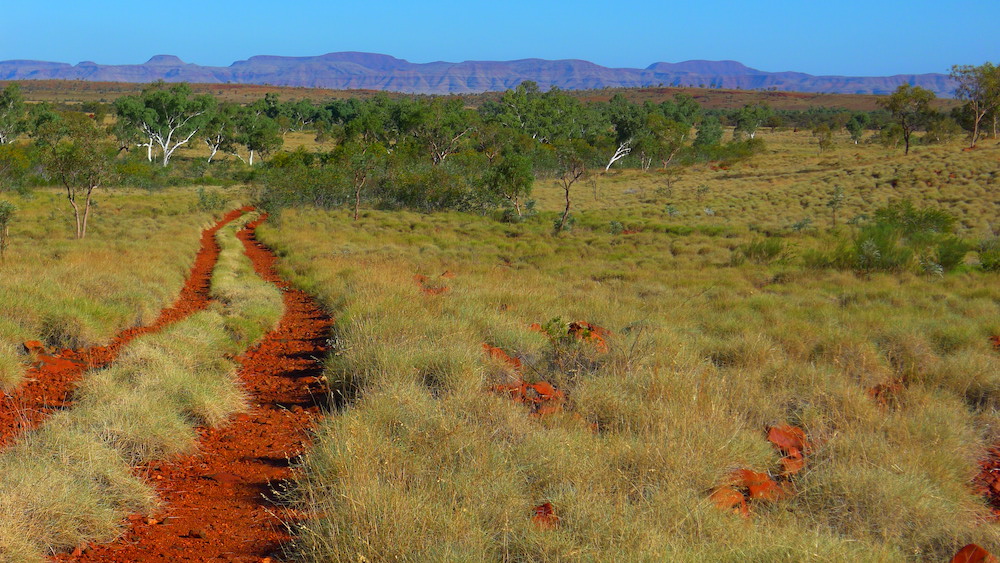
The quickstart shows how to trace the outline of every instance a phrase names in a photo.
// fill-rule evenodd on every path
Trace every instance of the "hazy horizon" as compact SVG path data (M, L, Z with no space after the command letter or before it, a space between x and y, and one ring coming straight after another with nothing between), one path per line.
M202 66L226 66L255 55L314 56L332 52L353 51L385 54L415 63L541 59L579 59L614 68L644 68L652 63L694 60L735 60L753 68L770 72L795 71L816 75L879 76L899 74L947 73L952 64L977 64L1000 58L995 40L965 23L971 13L977 21L996 21L1000 14L1000 3L975 0L956 1L943 10L940 5L897 1L874 3L851 0L834 5L809 3L788 6L779 11L762 2L731 3L715 0L694 4L669 5L643 0L617 10L595 1L540 4L517 0L501 6L438 0L417 5L390 2L371 15L364 6L301 2L276 7L257 0L234 4L209 4L184 0L164 5L133 4L102 9L63 0L51 0L33 4L17 3L4 9L8 29L0 43L0 60L35 60L76 64L85 60L107 65L140 64L157 54L169 54Z

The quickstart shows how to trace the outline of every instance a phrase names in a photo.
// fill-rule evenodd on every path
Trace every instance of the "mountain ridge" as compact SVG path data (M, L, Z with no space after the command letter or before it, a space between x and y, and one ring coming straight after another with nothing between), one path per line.
M159 80L171 82L267 84L281 86L339 89L371 89L417 94L459 94L506 90L528 80L536 82L543 90L553 87L569 90L659 86L696 86L731 89L866 94L888 94L905 82L928 89L943 97L952 97L955 85L948 75L937 73L866 77L857 76L817 75L791 71L771 72L754 69L734 60L708 61L655 62L643 69L606 67L580 59L553 60L533 58L504 61L478 61L413 63L385 54L345 51L313 56L292 57L271 55L256 55L223 67L205 66L186 62L174 55L158 54L141 64L105 65L86 60L76 64L27 60L0 61L0 80L76 80L144 83Z

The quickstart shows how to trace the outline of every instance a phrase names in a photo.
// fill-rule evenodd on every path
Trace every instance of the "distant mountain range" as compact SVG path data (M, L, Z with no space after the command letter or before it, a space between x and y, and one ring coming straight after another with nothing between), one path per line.
M887 94L904 82L932 90L940 97L952 97L955 83L945 74L908 74L880 77L816 76L797 72L767 72L754 69L735 61L689 61L678 63L655 63L643 69L608 68L584 60L560 60L526 59L511 61L483 61L412 63L386 55L356 52L341 52L308 57L256 56L220 68L187 63L173 55L156 55L143 64L127 65L102 65L88 61L75 64L21 60L0 61L0 80L54 79L146 83L161 79L168 82L263 84L334 89L363 89L426 94L471 93L508 90L527 80L535 81L543 90L553 86L568 90L660 86L696 86L750 90L771 89L785 91L861 94Z

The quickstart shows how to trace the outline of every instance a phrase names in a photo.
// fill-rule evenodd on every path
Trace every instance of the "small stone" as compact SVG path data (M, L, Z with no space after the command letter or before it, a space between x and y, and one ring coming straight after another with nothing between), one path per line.
M204 530L199 528L200 529L192 529L188 532L187 537L192 538L203 539L207 539L207 534Z
M160 522L156 518L150 517L145 520L147 525L155 525L159 523Z

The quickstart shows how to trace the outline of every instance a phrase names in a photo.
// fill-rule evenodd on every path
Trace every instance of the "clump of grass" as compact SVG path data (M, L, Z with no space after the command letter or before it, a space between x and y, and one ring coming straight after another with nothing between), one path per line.
M787 257L787 251L786 244L781 239L773 238L759 238L740 245L734 250L731 261L732 265L738 265L747 260L756 264L769 264L775 261L783 259Z

